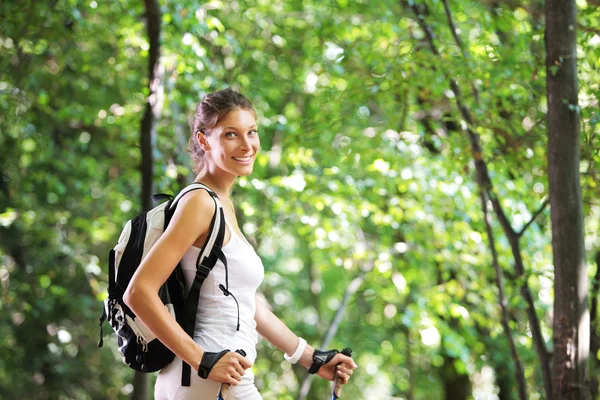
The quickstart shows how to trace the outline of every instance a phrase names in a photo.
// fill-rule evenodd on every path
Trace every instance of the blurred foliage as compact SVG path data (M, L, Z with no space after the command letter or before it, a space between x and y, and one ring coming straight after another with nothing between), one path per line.
M262 257L267 271L261 290L277 314L297 333L318 347L352 282L362 282L351 298L331 347L353 347L359 368L346 390L354 398L438 399L459 376L473 399L516 398L512 362L500 320L498 298L469 145L448 79L457 80L473 115L496 190L516 230L524 226L547 196L545 114L544 14L541 0L522 2L467 1L450 3L462 49L453 37L442 2L426 0L440 55L431 54L409 3L393 2L290 0L221 1L163 0L161 49L165 103L157 129L155 177L157 192L174 192L193 177L185 149L189 133L188 119L197 101L206 93L232 85L252 99L259 113L262 148L252 176L241 178L233 193L241 226ZM98 1L52 0L0 2L0 236L0 396L6 399L126 399L132 391L132 374L121 362L108 335L106 348L97 350L99 316L107 279L107 256L125 221L140 211L139 127L147 91L147 42L143 3L129 0ZM593 1L579 0L579 110L582 117L582 178L590 275L598 268L591 261L600 248L600 114L598 106L600 95L600 12ZM551 348L552 258L549 216L546 210L524 234L522 246L527 278L534 294L545 338ZM512 329L525 370L530 398L544 397L536 358L507 240L496 222L500 261L505 273ZM265 399L295 399L306 372L283 362L281 352L261 340L256 364L257 384ZM325 381L315 381L308 399L323 398L329 389Z

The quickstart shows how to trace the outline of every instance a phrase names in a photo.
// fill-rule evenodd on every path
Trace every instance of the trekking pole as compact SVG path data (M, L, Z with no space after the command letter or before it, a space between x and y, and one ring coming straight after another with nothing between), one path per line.
M340 398L341 394L342 384L342 378L335 374L335 377L332 386L332 400L336 400ZM349 348L344 348L341 352L341 354L351 357L352 355L352 350ZM338 368L336 365L336 369L334 373L337 372Z
M225 400L227 399L230 387L230 384L224 383L221 384L217 397L217 400ZM239 349L235 352L245 357L246 357L246 353L243 349Z

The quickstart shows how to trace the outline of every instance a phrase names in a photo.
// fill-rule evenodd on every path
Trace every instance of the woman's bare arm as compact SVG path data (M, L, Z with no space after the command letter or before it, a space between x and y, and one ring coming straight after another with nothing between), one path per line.
M272 344L290 356L294 353L299 343L299 339L268 307L256 296L256 307L255 320L257 324L257 332ZM334 371L337 364L341 363L338 375L342 377L346 384L356 365L352 359L342 354L338 354L327 364L322 366L317 375L329 380L332 380L334 376ZM307 344L298 362L308 369L312 364L313 360L314 348Z
M166 230L144 259L132 278L124 295L123 300L160 341L178 356L195 369L200 365L204 351L181 327L171 315L163 304L158 295L159 288L165 283L185 253L193 244L197 238L208 231L215 208L215 202L205 190L197 190L182 197ZM208 378L221 382L237 384L226 372L217 367L223 363L219 361ZM239 363L246 369L250 366L247 360L235 353L231 353L226 356L225 363L230 359L239 359Z

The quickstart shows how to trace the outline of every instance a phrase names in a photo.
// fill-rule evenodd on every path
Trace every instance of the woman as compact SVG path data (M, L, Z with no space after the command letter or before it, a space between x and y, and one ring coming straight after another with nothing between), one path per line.
M229 272L229 288L240 305L217 288L226 278L223 263L219 260L201 288L194 338L189 337L160 302L157 292L180 261L189 287L195 274L197 257L208 235L210 221L216 206L208 192L201 190L192 191L181 198L169 226L143 261L130 283L123 300L142 321L176 356L175 360L160 372L155 385L155 399L180 399L215 400L221 383L231 384L228 400L253 400L262 398L255 386L251 367L256 358L256 345L259 334L285 353L285 359L293 363L298 362L327 380L333 380L336 373L346 384L356 365L351 358L341 354L333 356L314 349L296 335L262 303L256 299L256 291L265 275L261 260L240 232L230 197L231 189L237 177L250 175L260 145L254 108L247 98L230 88L207 95L197 106L189 148L195 163L196 181L205 184L217 194L223 207L227 227L222 249L227 259ZM181 386L182 360L193 368L190 386ZM244 349L246 358L232 350ZM223 355L218 353L225 349L231 350Z

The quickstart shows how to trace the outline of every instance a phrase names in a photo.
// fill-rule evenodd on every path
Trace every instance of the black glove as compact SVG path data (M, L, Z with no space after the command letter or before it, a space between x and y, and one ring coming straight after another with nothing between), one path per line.
M227 349L220 352L204 352L200 365L198 369L198 376L206 380L211 371L214 366L223 356L230 351Z
M339 351L334 349L327 351L323 351L315 349L313 356L313 362L308 371L311 374L316 374L323 365L328 363L335 355L339 353Z

